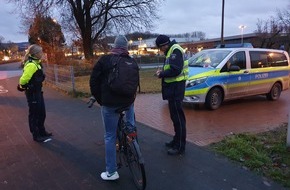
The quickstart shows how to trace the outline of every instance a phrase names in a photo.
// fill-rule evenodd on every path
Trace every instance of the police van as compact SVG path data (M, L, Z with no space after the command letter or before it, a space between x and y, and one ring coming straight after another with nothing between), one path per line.
M189 64L189 77L186 83L185 97L183 102L197 104L205 104L207 109L214 110L220 107L223 101L257 95L265 95L268 100L277 100L280 96L281 92L289 88L290 70L289 56L287 52L282 50L255 48L218 48L212 49L203 50L196 54L188 60Z

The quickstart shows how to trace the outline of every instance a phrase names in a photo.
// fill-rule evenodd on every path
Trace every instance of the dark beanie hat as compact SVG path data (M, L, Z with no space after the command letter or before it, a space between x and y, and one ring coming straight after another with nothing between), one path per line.
M170 43L170 38L168 36L164 35L159 35L156 39L155 44L156 42L156 45L158 48L168 44Z
M128 47L128 42L125 36L124 35L120 35L116 37L114 43L114 48L119 48L126 49L127 51Z

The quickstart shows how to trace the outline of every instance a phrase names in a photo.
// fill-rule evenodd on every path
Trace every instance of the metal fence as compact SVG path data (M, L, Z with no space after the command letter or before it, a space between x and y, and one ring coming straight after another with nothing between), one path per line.
M74 95L77 95L77 93L89 93L89 78L91 71L91 67L87 65L72 66L68 65L46 64L44 64L44 69L46 77L45 82L54 86L66 92L71 93Z
M57 88L74 96L78 96L79 94L83 95L84 94L90 94L89 85L89 80L92 70L93 65L85 64L77 64L73 66L69 65L66 65L48 64L47 63L43 65L44 67L44 71L46 76L45 83L48 84L52 85ZM156 68L161 66L160 63L154 63L150 64L139 64L139 66L140 70L145 69ZM139 88L139 92L141 92L141 84L140 82Z

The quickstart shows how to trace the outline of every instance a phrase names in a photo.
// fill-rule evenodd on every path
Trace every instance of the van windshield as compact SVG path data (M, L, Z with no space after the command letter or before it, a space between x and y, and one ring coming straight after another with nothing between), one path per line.
M214 49L212 50L207 50L201 51L189 58L189 66L192 67L205 67L216 68L225 58L231 51L229 50L222 50L224 51L218 50L214 50Z

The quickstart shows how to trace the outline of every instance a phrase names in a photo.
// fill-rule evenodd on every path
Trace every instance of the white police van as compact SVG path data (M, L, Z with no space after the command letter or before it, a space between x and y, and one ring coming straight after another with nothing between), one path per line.
M277 100L280 96L281 92L289 88L290 74L290 69L289 56L287 52L282 50L255 48L219 48L215 49L211 49L203 50L189 59L189 77L186 83L185 97L183 103L204 104L208 109L213 110L219 108L223 101L256 95L266 95L267 99L272 100Z

